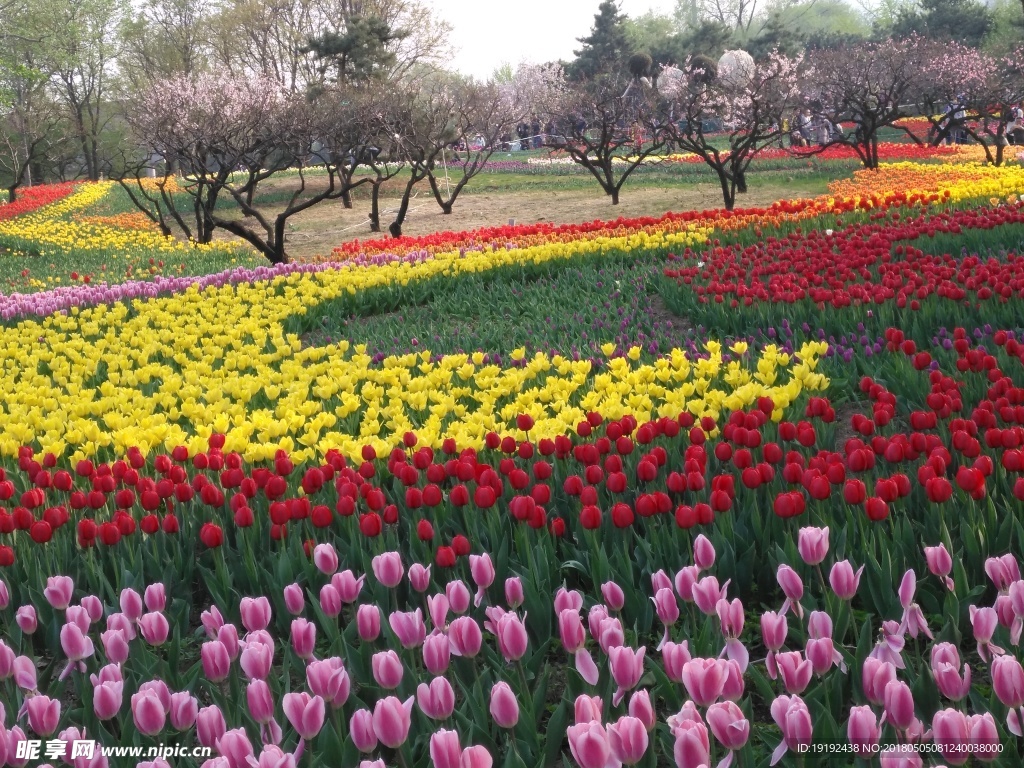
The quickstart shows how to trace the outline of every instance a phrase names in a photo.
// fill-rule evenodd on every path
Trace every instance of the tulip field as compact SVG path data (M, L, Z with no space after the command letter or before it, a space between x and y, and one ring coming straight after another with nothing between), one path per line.
M983 165L964 148L896 152L878 171L858 171L830 183L828 194L751 209L696 211L566 225L534 224L343 243L326 256L271 267L227 241L194 250L117 207L111 183L33 187L0 215L0 767L293 768L682 768L1022 766L1024 744L1024 167ZM139 748L134 757L72 754L78 741ZM168 758L146 749L184 746ZM59 746L31 756L29 743Z

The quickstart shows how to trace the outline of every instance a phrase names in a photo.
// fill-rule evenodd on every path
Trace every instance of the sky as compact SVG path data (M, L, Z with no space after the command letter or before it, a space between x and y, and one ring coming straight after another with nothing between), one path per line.
M522 60L540 62L573 58L573 50L581 47L576 39L587 35L591 28L600 0L514 0L510 2L490 2L478 0L426 0L440 18L444 19L454 28L450 43L455 53L449 65L459 71L485 80L504 61L516 66ZM652 10L659 13L671 14L675 4L674 0L619 0L621 12L633 18Z

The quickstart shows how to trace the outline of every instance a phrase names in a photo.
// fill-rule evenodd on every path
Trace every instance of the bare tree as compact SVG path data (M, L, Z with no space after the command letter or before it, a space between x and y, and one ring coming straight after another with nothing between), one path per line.
M879 131L886 128L905 131L916 143L921 139L898 121L917 113L924 67L937 44L914 36L900 40L889 40L879 43L861 43L830 49L818 49L809 53L803 78L805 95L814 101L821 118L827 119L834 129L827 144L841 144L852 147L866 168L878 168ZM852 128L843 130L843 124L852 124Z
M559 143L574 161L593 175L614 205L618 204L622 187L634 171L649 157L664 148L666 141L666 120L655 91L640 80L620 76L600 78L548 90L549 100L540 108L552 117L556 133L561 137Z
M172 176L165 162L163 177L147 183L146 160L135 163L132 176L119 179L136 205L167 232L175 223L187 237L201 243L209 242L218 228L243 239L276 264L287 260L286 228L290 218L326 200L338 199L370 177L357 177L357 170L366 160L370 147L367 129L372 109L366 96L329 90L321 93L315 102L288 92L273 80L205 75L194 79L174 78L153 83L141 107L129 117L137 140L149 155L178 158L185 172L183 193L170 183ZM254 201L254 189L272 176L285 174L296 179L283 202L274 207ZM242 214L241 218L231 215L235 209Z
M777 143L781 137L782 115L797 101L797 70L799 62L775 53L766 62L748 69L737 69L720 75L686 64L689 76L671 79L674 87L662 89L672 107L673 118L664 129L679 148L699 156L718 176L726 210L734 209L737 195L747 192L746 172L751 162L762 149Z

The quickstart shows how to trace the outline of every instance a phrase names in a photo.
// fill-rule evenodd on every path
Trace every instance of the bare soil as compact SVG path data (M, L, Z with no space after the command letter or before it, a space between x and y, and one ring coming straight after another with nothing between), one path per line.
M613 206L597 185L580 190L538 191L525 190L464 192L457 200L451 214L444 216L425 183L412 203L402 230L405 235L422 235L445 231L459 231L491 226L545 222L560 224L645 216L660 216L669 211L717 209L723 205L718 184L699 182L684 186L658 187L627 184L622 192L619 205ZM398 194L381 198L381 220L384 233L372 233L368 224L369 199L361 194L353 200L353 207L347 210L339 200L324 203L292 218L287 235L289 257L306 258L328 254L339 244L350 240L384 237L399 202ZM821 191L812 181L780 179L753 185L738 203L743 207L763 206L780 199L817 194ZM261 190L265 195L275 189L269 184Z

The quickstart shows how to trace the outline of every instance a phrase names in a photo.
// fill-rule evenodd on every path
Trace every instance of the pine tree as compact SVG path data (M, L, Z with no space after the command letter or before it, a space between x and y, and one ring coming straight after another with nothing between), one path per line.
M597 76L622 72L631 53L625 25L626 16L620 12L615 0L603 0L599 6L590 35L577 40L582 44L582 49L573 52L577 58L569 64L568 71L571 78L579 80L590 79Z

